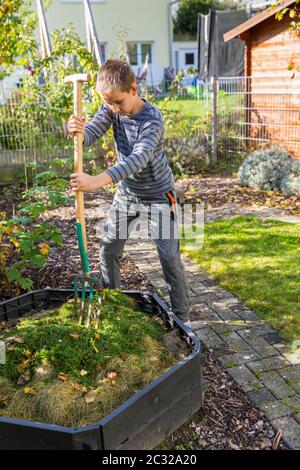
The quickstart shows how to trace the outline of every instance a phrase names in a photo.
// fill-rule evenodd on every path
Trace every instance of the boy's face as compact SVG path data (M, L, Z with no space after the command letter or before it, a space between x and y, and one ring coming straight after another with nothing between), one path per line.
M118 88L113 90L107 91L101 91L96 87L96 91L101 97L108 105L113 112L122 115L130 115L133 113L136 102L137 94L137 85L133 84L129 92L123 91Z

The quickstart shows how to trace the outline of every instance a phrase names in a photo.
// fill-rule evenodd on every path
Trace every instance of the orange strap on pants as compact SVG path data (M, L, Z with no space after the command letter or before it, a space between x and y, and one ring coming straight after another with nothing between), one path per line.
M175 215L175 204L176 202L174 197L172 193L171 192L167 192L166 194L169 200L171 209L171 216L174 221Z

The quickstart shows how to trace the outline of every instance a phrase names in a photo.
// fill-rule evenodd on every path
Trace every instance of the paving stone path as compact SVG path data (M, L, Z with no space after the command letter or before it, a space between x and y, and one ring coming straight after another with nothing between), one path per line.
M247 308L231 293L225 290L202 269L190 260L187 256L183 256L192 308L190 319L190 326L205 346L211 349L246 394L265 414L275 429L283 430L283 440L291 448L300 450L300 349L293 351L283 344L278 334L252 311ZM150 241L129 240L125 249L139 268L146 274L154 287L167 303L169 299L166 285L162 273L154 243ZM230 217L239 214L256 214L263 218L269 217L294 223L300 223L300 218L285 215L283 211L277 209L245 207L238 208L235 204L227 204L216 209L206 210L205 215L205 222Z

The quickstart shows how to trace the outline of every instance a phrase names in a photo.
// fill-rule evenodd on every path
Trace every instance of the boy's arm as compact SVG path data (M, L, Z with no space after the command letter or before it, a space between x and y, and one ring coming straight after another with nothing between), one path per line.
M106 104L101 106L99 113L98 112L93 120L86 124L84 132L84 139L83 146L91 146L94 142L105 134L110 127L112 122L113 113Z
M161 137L163 130L163 123L158 120L153 121L149 121L145 123L141 131L138 139L134 146L131 154L115 165L104 171L110 175L114 183L116 183L136 173L146 167L146 166L151 159L154 151Z
M155 149L161 137L163 130L163 123L159 121L148 121L144 126L137 141L134 146L131 154L122 161L98 175L92 176L83 173L70 175L72 191L94 191L109 184L116 183L132 174L134 174L144 168L152 157Z

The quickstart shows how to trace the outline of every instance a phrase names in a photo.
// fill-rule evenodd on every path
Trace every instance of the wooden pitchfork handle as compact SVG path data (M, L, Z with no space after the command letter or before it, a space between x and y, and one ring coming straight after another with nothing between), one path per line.
M83 191L76 191L75 194L76 229L77 233L77 238L80 252L83 274L85 277L89 277L90 269L88 257L88 252L86 231L84 209L84 195ZM73 83L74 97L74 115L78 116L82 116L82 83L91 81L91 76L88 74L76 74L65 77L64 84ZM83 134L77 132L74 137L74 173L83 173L83 153L82 149L83 145Z

